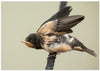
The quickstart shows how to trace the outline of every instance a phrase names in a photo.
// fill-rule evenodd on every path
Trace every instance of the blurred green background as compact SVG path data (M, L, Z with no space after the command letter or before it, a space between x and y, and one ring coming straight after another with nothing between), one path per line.
M59 10L59 2L3 2L3 1L1 2L2 12L1 10L2 14L2 36L2 58L2 70L41 70L45 69L46 64L47 60L48 53L46 51L42 50L38 50L30 48L29 48L24 44L21 43L30 33L34 33L38 29L41 24ZM73 9L70 15L84 15L85 17L85 19L79 24L73 28L73 32L74 31L71 35L77 38L82 42L89 48L95 51L97 55L97 57L94 57L84 52L73 51L62 53L59 55L57 55L57 56L54 68L56 70L92 70L99 69L99 2L68 2L68 5L72 6Z

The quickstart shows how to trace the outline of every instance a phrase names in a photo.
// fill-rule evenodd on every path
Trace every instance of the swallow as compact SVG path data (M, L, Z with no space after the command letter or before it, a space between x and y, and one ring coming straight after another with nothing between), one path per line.
M74 32L72 30L72 28L75 26L79 23L84 19L84 16L82 15L75 15L69 16L70 13L72 9L71 6L68 6L63 9L59 11L55 14L49 19L43 23L37 31L36 33L33 33L28 36L23 43L25 43L28 47L38 49L43 49L49 52L49 53L58 52L65 52L73 50L81 51L82 52L86 52L94 56L96 56L95 52L92 50L88 48L82 43L77 39L74 37L69 35L69 33L70 33Z

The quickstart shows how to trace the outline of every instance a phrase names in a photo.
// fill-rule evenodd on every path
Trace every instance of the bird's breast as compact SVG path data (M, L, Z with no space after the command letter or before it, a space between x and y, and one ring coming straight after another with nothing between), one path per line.
M44 44L42 45L43 49L44 49L49 52L64 52L72 50L72 48L70 44L74 39L70 37L68 37L70 36L66 34L66 35L59 36L57 37L58 36L53 36L46 38L44 38ZM56 38L55 39L55 37L56 37Z
M54 43L50 44L44 44L44 49L49 52L64 52L72 50L71 49L70 45L68 45L65 43Z

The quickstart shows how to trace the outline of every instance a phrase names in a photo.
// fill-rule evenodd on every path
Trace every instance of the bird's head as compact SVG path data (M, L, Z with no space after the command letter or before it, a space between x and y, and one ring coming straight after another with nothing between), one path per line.
M26 38L24 42L22 43L24 43L29 47L39 49L37 48L41 46L39 46L40 42L40 36L38 34L34 33L31 34L27 37Z

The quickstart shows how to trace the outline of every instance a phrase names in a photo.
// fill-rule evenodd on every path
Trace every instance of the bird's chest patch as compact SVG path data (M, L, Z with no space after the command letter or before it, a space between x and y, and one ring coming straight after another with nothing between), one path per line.
M72 49L70 45L65 42L69 42L67 41L71 42L73 39L69 39L71 38L67 39L69 37L65 37L65 38L58 36L60 37L52 36L51 37L45 36L44 40L44 44L42 45L43 49L44 49L49 52L63 52L70 51ZM69 40L70 40L71 41L69 41Z
M44 44L44 49L49 52L64 52L72 50L71 49L71 47L65 43L59 43L55 42L55 43L48 44Z

